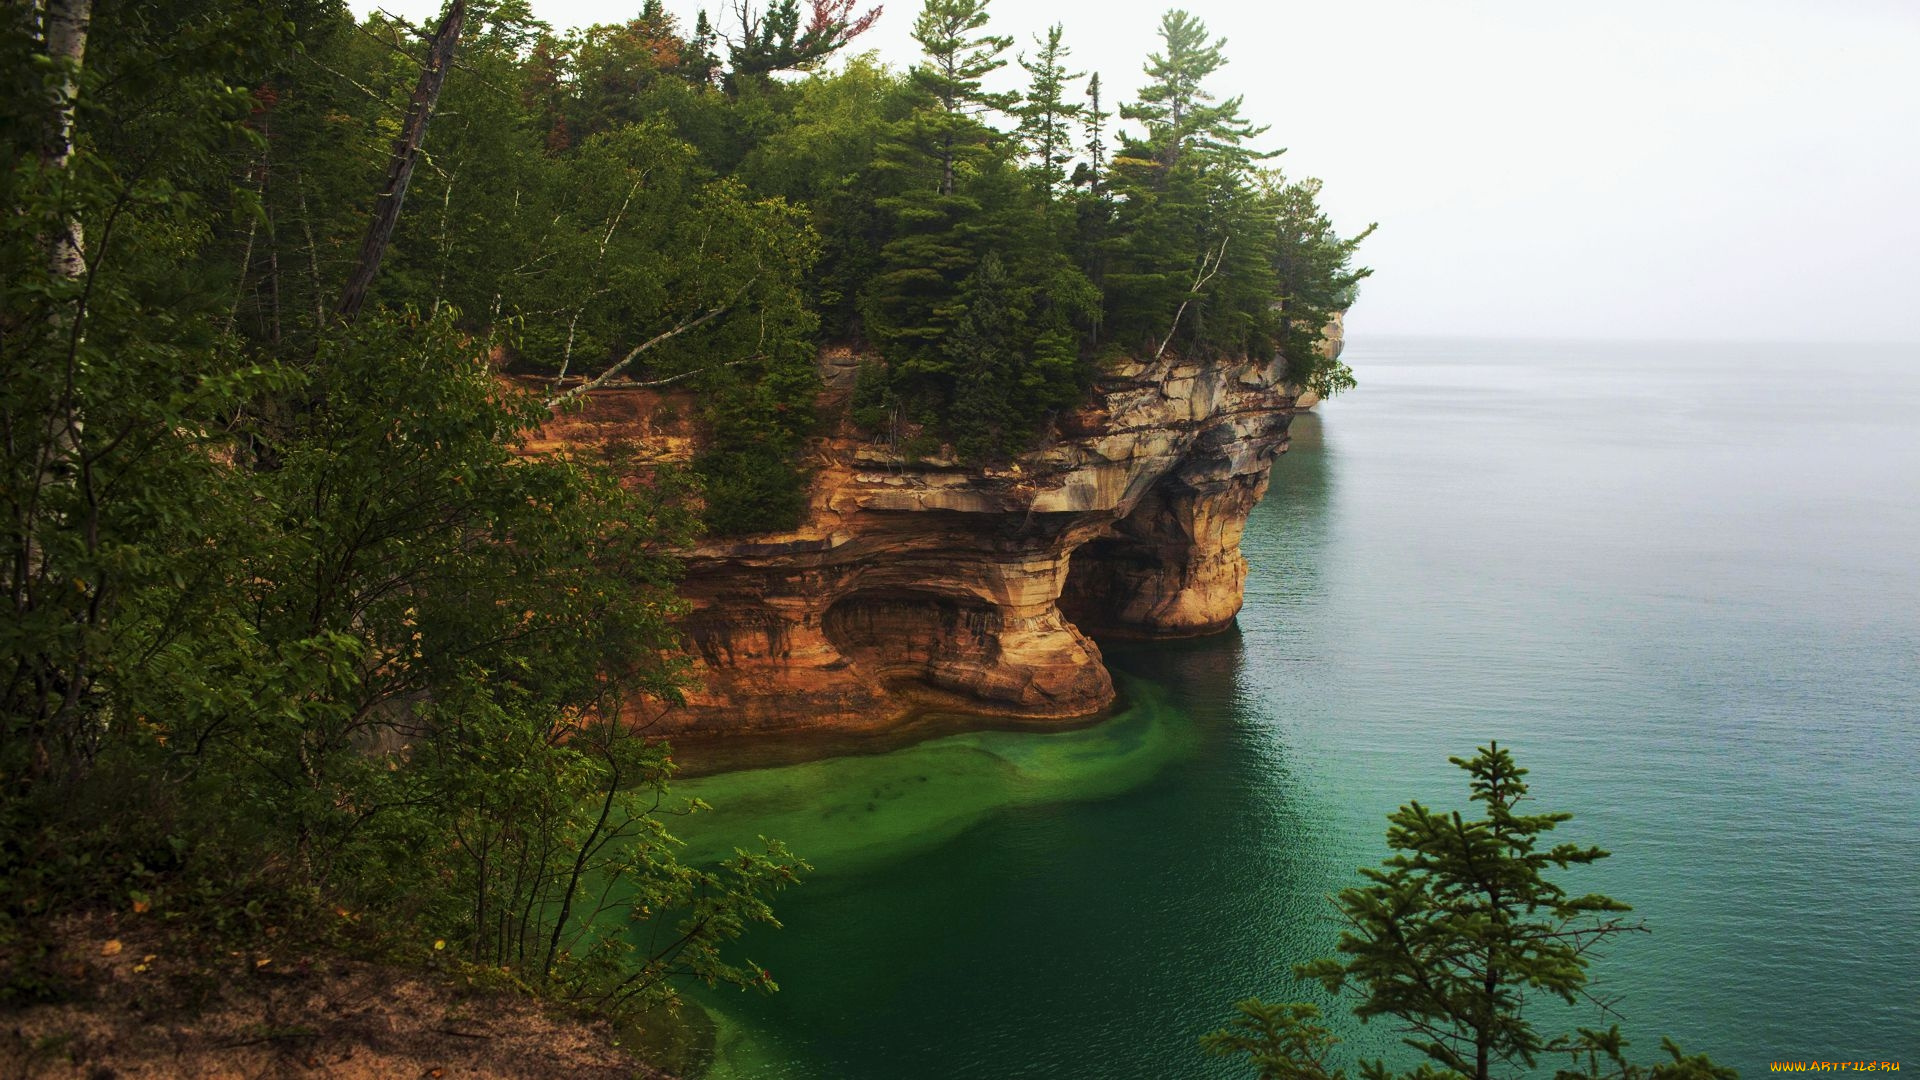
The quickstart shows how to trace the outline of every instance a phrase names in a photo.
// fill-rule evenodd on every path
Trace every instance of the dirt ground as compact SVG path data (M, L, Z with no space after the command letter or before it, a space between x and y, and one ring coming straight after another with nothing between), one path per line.
M397 1078L517 1080L558 1077L616 1080L673 1080L617 1047L611 1026L552 1015L535 1001L510 994L461 988L449 974L411 970L334 956L167 955L168 939L156 926L100 918L68 921L59 928L52 969L70 991L65 1002L0 1011L0 1080L112 1080L116 1078Z

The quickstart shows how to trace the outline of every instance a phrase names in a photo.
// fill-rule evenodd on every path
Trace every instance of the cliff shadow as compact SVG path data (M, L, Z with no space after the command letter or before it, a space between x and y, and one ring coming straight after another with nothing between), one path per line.
M833 603L822 618L822 630L832 646L854 666L893 690L910 689L917 685L960 692L970 689L962 674L996 663L999 656L998 636L1003 629L1001 614L987 603L932 591L896 587L855 591Z

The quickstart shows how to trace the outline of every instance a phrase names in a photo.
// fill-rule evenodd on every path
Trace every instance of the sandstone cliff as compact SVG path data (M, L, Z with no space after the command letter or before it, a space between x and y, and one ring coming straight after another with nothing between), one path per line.
M1044 443L1004 469L971 469L943 459L908 459L846 427L816 444L810 517L797 532L707 543L687 554L683 594L692 606L682 626L700 679L683 707L631 702L632 716L660 733L760 732L814 728L880 729L927 708L1038 719L1086 716L1107 707L1115 693L1094 637L1190 637L1224 629L1240 608L1246 569L1238 544L1249 513L1265 491L1271 462L1285 448L1290 417L1306 403L1273 362L1188 362L1170 357L1120 365L1100 380L1085 407L1062 420ZM628 441L662 461L684 458L693 447L685 406L641 390L606 390L593 395L582 412L555 419L542 444ZM830 354L822 360L829 402L845 399L853 374L853 358Z

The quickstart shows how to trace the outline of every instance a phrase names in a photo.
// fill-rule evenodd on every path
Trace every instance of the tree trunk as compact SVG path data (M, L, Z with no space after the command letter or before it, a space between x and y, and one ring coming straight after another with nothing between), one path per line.
M404 122L391 154L386 181L356 263L335 312L344 322L352 323L358 315L396 227L404 199L447 69L451 66L465 19L465 0L452 0L431 40L428 58L412 95Z
M50 170L65 169L72 155L75 110L91 15L92 0L49 0L44 9L47 55L62 67L62 78L50 104L43 160ZM82 226L77 216L69 214L46 242L49 265L54 274L71 280L85 274Z
M621 206L607 228L598 250L591 284L597 287L600 279L600 269L604 264L607 250L641 181L637 179L633 182ZM597 291L590 291L582 297L582 303L575 307L570 318L567 336L563 350L562 364L554 381L557 386L564 380L568 372L576 336L577 324L584 310L586 302L597 295Z
M58 572L38 540L47 524L68 529L78 525L42 508L40 492L76 484L75 464L80 462L81 419L75 396L83 298L53 305L49 317L49 340L64 343L64 375L51 381L35 463L35 489L14 500L19 510L5 574L14 617L23 618L45 603L35 583L51 583ZM59 73L47 99L40 149L41 166L49 178L68 170L73 155L75 114L91 17L91 0L35 0L46 57ZM83 654L60 659L45 655L23 662L13 676L16 687L26 686L31 699L20 712L33 716L24 733L31 748L25 779L29 785L51 772L54 750L64 741L70 763L78 737L72 714L90 676ZM38 240L51 279L74 283L87 274L82 222L69 194ZM97 609L89 609L86 618L91 622Z
M60 69L60 80L49 97L41 159L47 174L68 170L74 150L75 112L90 25L92 0L48 0L43 9L46 54ZM78 454L81 421L73 390L80 340L83 299L53 308L53 338L65 338L67 373L62 388L50 399L38 481L43 485L71 482L70 466ZM53 278L76 282L87 274L82 220L69 199L66 207L40 240ZM33 535L37 522L28 521L26 541L28 575L40 560Z
M314 330L317 334L325 326L324 293L317 252L317 245L312 226L312 217L305 194L303 177L296 171L295 178L303 230L306 239L313 307L315 316Z
M271 344L278 348L282 339L281 304L281 288L277 229L272 213L272 165L270 156L271 118L270 112L262 121L262 138L267 141L262 153L260 188L262 210L267 226L267 272L266 281L268 289L269 323L268 337Z

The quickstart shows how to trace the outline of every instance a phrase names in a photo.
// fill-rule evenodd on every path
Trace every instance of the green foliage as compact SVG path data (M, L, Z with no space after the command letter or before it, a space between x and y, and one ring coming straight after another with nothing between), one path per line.
M1007 62L1000 56L1012 39L978 32L988 21L984 0L926 0L913 32L925 55L909 76L909 112L887 132L873 164L888 192L874 202L887 217L888 237L880 247L878 272L867 282L861 302L867 330L888 351L903 383L902 396L932 400L945 398L944 366L935 356L962 312L957 289L985 253L981 243L987 209L978 196L976 178L1006 167L997 133L981 121L985 111L1011 107L1011 97L985 92L981 79Z
M1534 1068L1541 1054L1566 1052L1587 1070L1561 1071L1560 1079L1653 1076L1730 1080L1735 1074L1703 1057L1687 1058L1667 1041L1671 1062L1645 1069L1626 1063L1617 1026L1604 1034L1587 1029L1550 1039L1538 1032L1526 1006L1538 994L1608 1008L1586 990L1593 948L1619 934L1646 930L1622 919L1629 906L1602 894L1572 895L1547 875L1608 857L1600 848L1567 843L1544 846L1547 835L1572 818L1568 813L1524 814L1517 810L1528 794L1527 773L1495 742L1468 759L1449 759L1470 775L1471 798L1485 815L1471 821L1459 812L1437 813L1414 801L1389 815L1388 845L1395 851L1378 869L1362 868L1365 884L1343 890L1335 902L1346 928L1337 944L1339 956L1297 965L1293 971L1336 997L1350 989L1358 997L1352 1011L1362 1022L1384 1016L1401 1022L1407 1044L1429 1060L1409 1075L1424 1080L1458 1077L1487 1080L1499 1069ZM1342 1077L1325 1066L1332 1039L1311 1005L1270 1005L1251 998L1239 1004L1240 1020L1203 1040L1210 1053L1247 1056L1264 1077ZM1392 1074L1381 1061L1361 1064L1368 1080L1384 1080Z
M1247 143L1264 131L1240 119L1238 97L1216 104L1204 81L1224 64L1224 38L1208 45L1205 25L1177 9L1163 17L1160 29L1164 51L1151 56L1139 102L1122 106L1120 114L1145 124L1143 138L1124 138L1107 183L1113 218L1101 230L1106 265L1101 285L1108 291L1108 327L1120 344L1157 355L1178 342L1186 353L1268 355L1275 349L1265 257L1268 208L1261 197L1251 163L1275 154L1254 151Z
M864 360L858 364L850 405L851 416L856 425L870 432L881 432L890 425L893 413L893 402L885 366L876 360Z
M1236 1058L1244 1056L1258 1071L1259 1080L1344 1080L1345 1070L1329 1067L1328 1058L1332 1047L1340 1041L1319 1022L1320 1008L1310 1003L1268 1003L1254 997L1235 1004L1240 1015L1228 1026L1201 1037L1202 1049L1211 1055Z
M1179 164L1190 152L1239 168L1275 154L1251 150L1246 144L1267 130L1240 117L1242 97L1219 101L1203 86L1205 79L1226 64L1224 37L1209 43L1205 24L1185 11L1173 9L1163 15L1159 29L1164 51L1152 54L1144 68L1147 80L1136 103L1121 107L1121 117L1143 122L1147 135L1128 153L1153 160L1169 168Z
M819 380L808 351L791 350L785 366L764 362L756 378L708 379L704 414L712 430L694 464L694 472L701 478L707 530L723 535L791 529L801 523L806 507L807 475L793 465L803 438L812 432L812 404Z
M911 80L945 116L979 118L989 111L1008 111L1016 103L1017 95L985 91L983 78L1006 65L1003 53L1013 42L1009 36L982 33L989 20L986 0L924 0L911 35L923 49L923 61L911 71Z
M1029 75L1029 88L1019 110L1020 123L1017 131L1032 158L1036 178L1049 197L1048 205L1067 177L1066 166L1073 161L1072 128L1084 113L1084 107L1067 99L1067 84L1085 76L1085 72L1068 73L1064 61L1071 51L1063 42L1063 26L1057 23L1049 27L1045 39L1035 38L1040 51L1031 62L1024 55L1019 58L1020 65Z
M1738 1070L1714 1063L1707 1055L1688 1056L1669 1038L1662 1037L1661 1044L1669 1059L1645 1066L1630 1062L1625 1057L1626 1041L1616 1024L1604 1032L1586 1028L1578 1028L1574 1036L1557 1040L1553 1049L1569 1054L1573 1068L1556 1070L1555 1080L1737 1080Z
M1598 862L1607 851L1565 843L1542 849L1542 838L1572 815L1517 813L1528 788L1510 754L1493 743L1471 760L1451 759L1471 776L1472 798L1487 816L1470 822L1458 812L1437 815L1416 801L1389 815L1388 845L1396 851L1379 869L1362 869L1369 884L1344 890L1336 901L1349 928L1337 946L1344 958L1314 961L1299 970L1336 995L1351 982L1363 994L1355 1015L1400 1017L1418 1032L1408 1043L1448 1069L1484 1079L1492 1062L1532 1066L1546 1044L1521 1009L1527 991L1545 991L1571 1004L1581 999L1587 982L1585 953L1603 938L1642 928L1619 920L1629 906L1598 894L1571 896L1545 876L1547 871Z
M1359 282L1372 274L1369 268L1352 268L1351 261L1356 248L1375 230L1373 224L1352 238L1340 238L1317 202L1322 183L1316 178L1290 183L1276 173L1265 178L1264 196L1274 205L1275 231L1270 255L1283 355L1287 358L1288 380L1328 397L1355 386L1351 370L1324 349L1324 329L1334 314L1345 311L1354 303Z
M359 134L392 122L385 109L346 104L389 89L387 50L321 11L179 2L98 12L83 74L78 152L67 165L32 152L8 158L0 230L0 343L3 347L0 555L9 611L0 628L0 962L8 995L58 992L36 949L38 921L63 908L106 905L227 939L326 938L351 925L358 940L420 957L436 942L551 995L612 1008L670 998L669 976L766 986L768 975L721 953L805 867L776 844L712 867L680 866L666 824L671 759L622 720L618 705L638 693L671 701L679 684L672 550L694 537L686 492L671 476L630 487L620 461L522 454L523 441L551 417L540 395L505 388L491 365L517 343L490 330L541 331L530 283L490 261L527 238L566 238L565 214L489 231L484 209L513 191L544 211L571 206L513 102L474 95L468 124L448 123L437 183L422 184L380 290L389 303L345 328L324 314L354 228L353 182L379 173ZM751 381L664 350L655 363L708 379L716 412L811 398L810 315L790 294L812 244L787 207L696 178L679 143L629 127L569 159L586 177L633 167L659 175L721 267L694 267L670 282L692 294L661 301L750 305L753 328L716 321L710 341L758 354ZM7 83L6 115L38 121L63 73L48 70L31 27L7 25L0 47L48 77ZM524 40L524 8L504 4L473 29L472 62L505 79ZM61 233L83 239L87 262L74 277L46 254ZM634 953L624 929L658 924L665 949ZM653 312L642 284L623 281L617 301Z
M1022 314L1014 308L1011 287L999 258L990 252L965 284L966 311L946 345L952 367L958 373L951 415L957 448L964 458L977 460L1000 452L1010 437L1005 427L1015 416L1013 393L1017 376L1013 340Z
M570 32L565 41L548 44L549 55L559 64L554 80L565 84L555 99L562 111L557 118L571 143L652 118L650 95L664 84L687 78L685 44L679 37L674 19L657 2L646 4L641 16L622 24L597 25ZM691 61L697 67L706 62L698 56Z
M950 369L954 372L955 385L946 428L963 460L976 462L1003 459L1022 448L1043 416L1070 405L1079 393L1077 357L1070 328L1057 319L1059 309L1039 311L1045 288L1021 287L1008 274L998 256L990 251L962 288L967 309L944 347ZM1056 283L1055 299L1069 303L1079 284L1069 270Z

